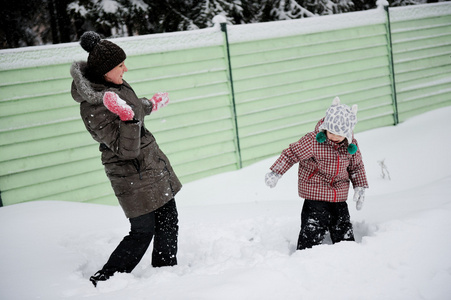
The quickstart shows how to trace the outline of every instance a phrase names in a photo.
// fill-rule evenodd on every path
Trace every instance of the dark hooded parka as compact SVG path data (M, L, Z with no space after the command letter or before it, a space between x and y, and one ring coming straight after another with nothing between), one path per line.
M80 115L88 131L94 140L100 143L101 160L114 191L127 218L133 218L153 211L161 207L173 198L180 189L182 185L173 170L167 157L160 149L153 135L144 127L144 117L152 112L152 104L145 98L139 98L125 80L121 86L106 82L89 80L86 73L87 63L82 61L73 63L70 71L73 78L71 93L74 100L80 104ZM108 91L114 92L132 108L135 116L133 120L124 122L115 114L109 111L103 104L103 94Z

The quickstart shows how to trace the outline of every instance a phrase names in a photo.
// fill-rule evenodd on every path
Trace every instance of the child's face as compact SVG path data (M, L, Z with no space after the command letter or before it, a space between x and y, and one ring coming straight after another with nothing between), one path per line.
M345 137L337 135L334 134L329 132L330 131L326 131L327 138L333 142L336 143L341 143L345 138Z

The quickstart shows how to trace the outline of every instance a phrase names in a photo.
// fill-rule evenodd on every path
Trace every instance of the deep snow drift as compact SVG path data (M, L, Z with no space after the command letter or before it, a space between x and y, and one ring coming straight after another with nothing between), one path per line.
M296 176L297 171L295 166L280 180L276 188L270 189L264 185L264 176L275 157L237 171L218 175L186 184L176 199L179 207L180 229L178 267L155 269L150 266L150 250L132 274L118 274L94 288L87 278L99 269L128 230L128 222L119 207L52 201L26 203L0 208L0 299L193 299L247 299L448 299L451 294L451 158L450 123L451 107L446 107L411 119L395 127L388 127L356 134L367 170L370 187L362 211L356 211L354 202L348 200L357 242L345 242L333 245L327 240L324 244L305 251L294 251L299 230L302 199L297 197ZM380 160L385 161L391 180L381 177Z

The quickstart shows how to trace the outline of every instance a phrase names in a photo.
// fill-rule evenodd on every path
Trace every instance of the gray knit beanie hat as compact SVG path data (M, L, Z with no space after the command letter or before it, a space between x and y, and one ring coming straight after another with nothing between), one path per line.
M99 77L104 75L124 61L126 59L126 55L122 48L110 41L100 38L99 34L92 31L88 31L83 34L80 39L80 44L83 49L89 53L87 63L89 70Z
M333 101L331 106L327 109L325 118L323 123L319 126L319 130L326 130L334 134L341 136L346 137L349 145L352 143L353 135L353 131L355 126L357 122L357 116L356 116L358 108L357 105L353 105L351 108L344 104L340 104L340 100L339 97L335 97Z

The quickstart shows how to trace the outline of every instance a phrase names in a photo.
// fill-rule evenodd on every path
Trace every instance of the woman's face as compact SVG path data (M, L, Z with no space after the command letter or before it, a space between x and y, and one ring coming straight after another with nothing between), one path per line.
M122 78L124 73L128 71L127 67L126 67L124 61L117 66L111 70L107 73L104 75L106 81L111 82L115 84L119 85L123 83L123 79Z
M327 133L327 138L333 142L336 143L341 143L345 138L345 137L337 135L334 134L329 132L330 131L326 131Z

